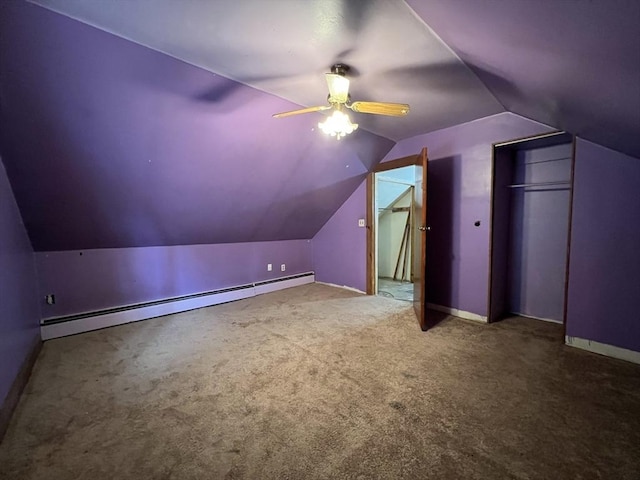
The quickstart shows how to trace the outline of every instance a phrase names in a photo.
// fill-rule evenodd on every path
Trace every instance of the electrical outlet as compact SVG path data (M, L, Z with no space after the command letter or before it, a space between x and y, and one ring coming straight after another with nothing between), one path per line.
M359 219L358 222L358 226L361 227L365 227L366 223L365 225L365 219Z
M45 300L48 305L51 305L55 304L55 296L54 294L50 294L45 296Z
M267 265L267 271L272 271L272 264L270 263L268 264Z
M281 264L281 270L283 273L286 269L286 265L285 264Z

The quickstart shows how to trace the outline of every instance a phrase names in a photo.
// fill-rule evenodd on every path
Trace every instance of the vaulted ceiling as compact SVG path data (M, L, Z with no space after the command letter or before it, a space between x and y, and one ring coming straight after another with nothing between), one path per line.
M228 2L148 0L114 2L78 0L11 0L0 3L0 151L35 250L49 250L311 238L362 180L365 174L400 140L508 110L640 158L640 3L634 0L547 1L533 0L364 1L332 0L302 2L294 0ZM360 129L340 142L323 136L316 127L321 113L272 120L271 113L326 103L327 90L323 75L336 61L351 65L353 99L410 103L412 112L404 119L352 113Z

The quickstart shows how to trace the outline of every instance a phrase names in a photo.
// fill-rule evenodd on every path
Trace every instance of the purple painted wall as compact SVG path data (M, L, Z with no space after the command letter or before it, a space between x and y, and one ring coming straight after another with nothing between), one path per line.
M216 244L312 238L360 183L352 179L382 159L394 143L361 129L339 142L318 132L319 113L283 119L271 119L272 113L299 108L292 103L238 83L34 5L22 2L2 2L0 20L0 75L2 90L1 125L2 154L34 251L53 251L169 245Z
M492 143L548 132L554 129L509 113L505 113L401 141L388 153L383 161L416 154L426 145L429 155L428 222L432 229L429 234L427 252L427 285L429 302L483 315L487 315L489 223ZM366 233L357 227L357 218L364 218L366 209L366 188L361 186L314 238L314 266L318 280L352 287L366 290ZM473 226L476 219L481 221L481 227ZM322 265L327 258L327 265Z
M358 227L358 220L366 218L366 182L362 180L360 185L344 204L337 211L313 238L313 263L317 281L351 287L366 292L366 228Z
M38 272L40 297L53 293L57 302L53 305L46 305L43 300L41 308L44 318L68 315L203 292L312 271L311 240L282 241L205 245L105 249L36 253L36 263ZM267 263L273 263L273 271L267 272ZM286 272L281 272L279 266L286 263Z
M401 141L387 155L384 161L417 153L424 147L428 148L429 163L427 223L432 227L427 239L427 298L429 302L485 316L487 312L491 175L492 143L524 137L552 131L549 127L510 113L504 113ZM479 228L474 225L475 221L480 221Z
M4 403L6 396L23 364L35 345L40 340L39 321L40 313L38 308L36 274L32 250L14 197L2 161L0 161L0 406Z
M640 312L638 305L640 290L640 160L605 148L578 138L575 167L569 292L568 305L567 335L596 341L640 352Z

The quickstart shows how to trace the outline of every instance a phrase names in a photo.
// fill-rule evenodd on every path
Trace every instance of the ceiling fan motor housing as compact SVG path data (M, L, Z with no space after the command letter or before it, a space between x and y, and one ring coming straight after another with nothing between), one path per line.
M331 68L331 73L336 74L343 76L346 76L347 72L349 71L350 67L344 64L338 63L339 64L334 64Z

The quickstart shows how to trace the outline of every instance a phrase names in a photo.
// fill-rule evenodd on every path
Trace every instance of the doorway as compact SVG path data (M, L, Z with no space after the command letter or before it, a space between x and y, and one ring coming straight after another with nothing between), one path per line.
M421 330L427 330L431 325L427 318L425 285L426 259L427 178L428 164L426 147L418 154L378 164L367 178L367 294L372 295L380 294L412 302ZM381 193L377 192L378 188L382 189Z
M563 132L493 145L493 177L489 306L488 321L495 321L508 316L520 316L564 324L566 315L566 305L570 243L570 229L574 154L573 137Z

